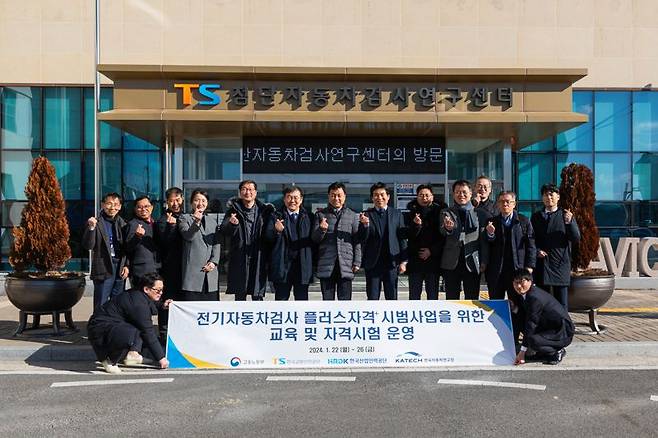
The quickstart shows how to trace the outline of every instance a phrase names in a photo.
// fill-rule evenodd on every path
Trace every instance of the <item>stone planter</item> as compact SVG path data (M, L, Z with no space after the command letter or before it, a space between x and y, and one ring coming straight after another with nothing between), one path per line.
M606 327L597 324L596 320L596 316L598 309L605 305L612 295L615 287L615 278L613 274L606 276L596 276L592 277L582 276L572 276L569 291L568 302L569 312L587 312L589 315L589 325L592 331L586 333L598 334L605 331Z
M28 315L33 315L34 321L33 328L39 328L39 316L49 314L53 316L53 329L55 334L59 335L59 315L64 312L67 324L70 328L75 329L72 319L71 312L72 307L79 302L84 293L86 281L84 274L59 278L54 277L40 278L26 278L10 274L6 277L5 286L6 294L10 302L19 309L19 325L15 334L19 334L26 329Z

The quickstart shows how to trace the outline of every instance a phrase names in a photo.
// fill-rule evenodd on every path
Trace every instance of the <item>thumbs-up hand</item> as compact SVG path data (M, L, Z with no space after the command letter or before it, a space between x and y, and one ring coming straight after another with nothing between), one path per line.
M176 219L171 212L168 212L166 213L167 217L166 222L169 224L176 224Z
M363 212L362 211L359 215L359 221L362 225L367 226L369 226L369 219L368 215Z
M197 208L193 214L193 217L196 222L200 222L202 220L203 216L203 211Z
M282 219L278 218L280 219L276 219L274 226L275 229L277 233L282 233L285 227L284 228L284 223Z
M445 214L444 217L443 221L444 227L447 231L451 231L453 230L455 226L455 222L454 221L450 216L449 214Z
M135 231L135 235L139 238L143 237L145 235L145 231L144 227L140 224L138 224L136 229Z
M496 229L492 221L488 221L488 223L486 227L486 230L489 235L494 235Z
M239 223L239 219L238 221L237 215L236 213L232 213L230 216L229 221L232 225L238 225Z
M97 224L97 219L94 217L90 217L87 222L88 226L88 227L90 230L94 230Z
M422 224L422 220L419 213L416 213L414 218L413 221L416 225L421 226Z
M564 223L566 224L570 224L573 218L573 213L566 209L564 211Z
M319 224L319 228L324 232L326 232L328 229L328 222L326 218L326 217L323 216L320 220Z

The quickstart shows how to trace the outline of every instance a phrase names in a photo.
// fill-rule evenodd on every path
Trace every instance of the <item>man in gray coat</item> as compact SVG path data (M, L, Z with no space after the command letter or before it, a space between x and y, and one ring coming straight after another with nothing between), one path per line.
M352 210L345 206L346 196L346 189L344 183L334 182L328 188L328 200L329 206L319 211L316 216L311 237L318 246L318 257L317 276L320 280L323 300L334 300L337 294L338 300L351 300L352 292L352 281L361 264L361 246L357 237L359 224L358 215Z

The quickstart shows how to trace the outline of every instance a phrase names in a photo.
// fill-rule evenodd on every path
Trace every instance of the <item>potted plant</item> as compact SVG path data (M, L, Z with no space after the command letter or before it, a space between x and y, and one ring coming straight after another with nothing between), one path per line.
M22 212L20 226L13 228L14 240L10 250L9 261L15 271L7 275L5 286L7 296L11 303L20 310L17 334L24 330L29 313L34 316L34 326L38 328L40 315L49 314L53 315L53 326L55 333L59 334L59 315L64 312L68 326L74 328L70 310L82 297L85 287L85 277L84 273L60 271L71 257L71 251L68 243L69 235L69 228L65 213L65 205L62 193L52 165L46 157L38 157L34 160L25 190L27 203Z
M615 285L615 276L606 270L589 268L591 262L596 258L599 245L599 233L594 216L595 195L593 173L586 165L572 163L562 169L561 173L560 196L560 207L570 210L578 222L581 236L579 243L572 248L572 272L568 298L569 312L589 312L589 324L593 333L600 333L606 329L596 323L596 312L611 298Z

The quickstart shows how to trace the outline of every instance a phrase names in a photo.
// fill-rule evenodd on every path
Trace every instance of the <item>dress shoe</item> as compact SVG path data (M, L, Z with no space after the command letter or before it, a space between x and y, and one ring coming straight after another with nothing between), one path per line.
M108 359L101 361L101 364L106 372L110 374L119 374L122 372L120 368L116 364L112 364Z
M550 365L555 365L559 364L566 355L566 350L563 348L557 352L545 362L543 363Z

